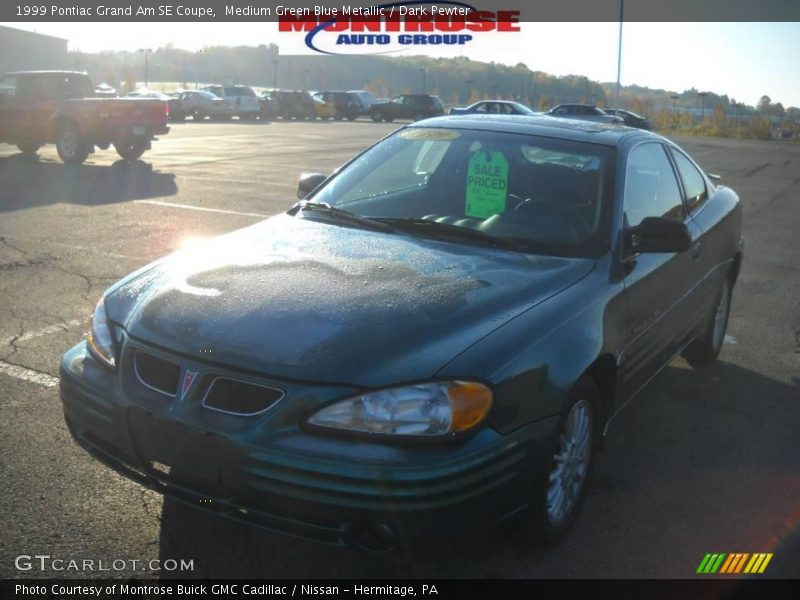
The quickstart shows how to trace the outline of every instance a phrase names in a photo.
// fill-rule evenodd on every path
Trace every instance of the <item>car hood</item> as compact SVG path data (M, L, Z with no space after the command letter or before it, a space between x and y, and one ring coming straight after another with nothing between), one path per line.
M274 377L365 386L378 386L430 377L461 352L515 316L573 284L592 270L593 260L546 257L348 227L283 214L253 226L178 252L120 282L106 294L106 307L111 320L122 325L131 337L176 353Z

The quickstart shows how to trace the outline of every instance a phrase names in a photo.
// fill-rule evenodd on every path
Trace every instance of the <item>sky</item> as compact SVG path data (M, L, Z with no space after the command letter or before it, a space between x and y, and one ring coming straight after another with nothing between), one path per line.
M761 96L766 95L787 107L800 105L800 23L623 23L621 82L680 92L690 88L724 94L740 102L756 106ZM433 47L426 53L417 45L408 53L435 56L468 55L472 60L491 61L511 65L522 62L532 69L556 75L581 75L600 82L616 81L619 23L527 23L521 23L521 32L513 34L479 34L467 47L443 47L442 52ZM70 50L93 52L108 50L134 50L145 47L154 48L172 43L174 47L197 50L205 46L277 44L284 56L306 52L301 34L278 33L277 23L149 23L145 25L128 23L2 23L8 26L68 38Z

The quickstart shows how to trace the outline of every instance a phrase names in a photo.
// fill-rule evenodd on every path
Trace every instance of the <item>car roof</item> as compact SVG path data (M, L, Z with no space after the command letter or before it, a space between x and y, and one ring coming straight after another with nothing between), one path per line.
M626 139L637 136L645 136L660 140L661 136L645 131L620 125L581 120L565 119L535 115L487 115L465 114L427 119L411 126L421 126L468 129L506 133L518 133L597 143L610 146L618 146Z
M590 104L572 103L562 103L553 108L564 107L574 107L595 108L599 108L595 105Z
M510 104L517 104L521 105L522 104L516 101L502 100L495 100L489 99L487 100L481 100L474 103L474 104L489 103Z

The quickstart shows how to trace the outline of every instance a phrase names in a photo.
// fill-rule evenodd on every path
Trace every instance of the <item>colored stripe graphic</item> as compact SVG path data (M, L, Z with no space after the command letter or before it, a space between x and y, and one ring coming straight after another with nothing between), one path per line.
M732 553L728 554L724 553L707 553L702 560L696 572L700 574L735 574L744 573L749 574L764 573L765 569L773 557L773 553Z
M697 573L710 574L716 573L726 556L726 553L714 553L712 554L706 554L703 560L697 570Z

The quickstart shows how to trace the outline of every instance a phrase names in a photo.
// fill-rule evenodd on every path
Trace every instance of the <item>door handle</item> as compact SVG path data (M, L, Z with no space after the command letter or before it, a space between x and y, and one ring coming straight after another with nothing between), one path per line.
M697 259L701 256L702 250L702 242L698 241L694 243L693 242L691 256L692 254L692 259L696 260Z

